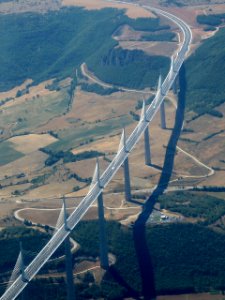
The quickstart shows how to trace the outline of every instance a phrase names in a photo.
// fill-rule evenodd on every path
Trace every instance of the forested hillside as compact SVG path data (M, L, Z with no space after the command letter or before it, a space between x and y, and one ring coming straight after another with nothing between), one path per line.
M225 28L221 28L217 34L213 37L205 41L191 56L186 62L187 80L187 108L195 111L200 114L207 112L225 101L225 89L224 85L225 67L225 50Z
M36 82L40 82L46 79L58 77L63 78L72 74L76 68L80 66L85 61L93 67L103 79L111 76L111 71L116 72L122 83L130 85L139 77L139 82L137 86L142 87L143 69L146 69L146 61L148 66L153 64L155 68L144 70L145 74L151 83L158 75L160 67L165 71L167 59L161 57L156 59L152 58L140 51L127 55L127 51L118 50L121 56L133 57L131 61L129 59L129 68L121 69L120 65L116 65L116 70L111 68L102 68L104 59L118 43L112 37L114 32L122 25L127 24L135 29L152 32L160 31L164 29L168 29L168 26L160 25L159 19L138 19L134 21L125 16L123 10L111 9L105 9L93 11L88 11L78 7L74 8L65 8L55 12L51 12L44 14L33 13L4 15L0 15L0 58L1 62L0 67L0 91L7 90L21 83L28 78L32 79ZM125 82L121 81L125 74L128 70L132 78ZM157 76L154 74L157 70Z
M155 85L161 72L164 77L168 71L169 65L169 60L167 57L157 56L150 56L146 55L143 51L137 50L126 50L119 48L114 49L110 49L106 55L102 54L100 64L98 58L94 59L89 62L89 66L95 73L98 77L105 81L109 83L115 84L119 86L123 86L133 88L142 89L146 87L151 87Z
M225 243L224 234L217 233L205 227L197 225L181 223L169 224L147 227L146 232L146 242L149 248L149 256L153 263L155 282L155 286L158 294L167 294L224 290L225 286L224 263L225 265L224 251ZM110 252L116 255L116 264L109 269L104 276L100 284L96 284L93 276L89 273L85 275L82 281L80 276L77 277L76 288L77 297L80 299L123 299L127 297L141 296L141 278L139 269L137 256L134 245L132 228L123 227L118 222L107 222L108 242ZM1 250L4 254L2 257L2 267L6 260L12 262L12 256L14 260L18 251L18 240L15 239L16 235L20 238L22 231L24 234L23 241L25 250L37 250L37 238L39 238L41 245L46 241L47 234L40 233L27 229L7 229L1 236ZM80 222L72 234L75 239L81 246L74 257L75 261L81 257L97 257L99 254L99 229L98 220L94 221L86 221ZM32 294L32 299L43 300L41 299L57 300L64 299L66 288L62 277L56 278L45 278L32 281L26 289L28 297ZM58 262L52 265L53 270L55 266L62 273L65 267L63 263ZM16 251L13 247L9 248L10 244L17 247ZM10 269L14 266L10 264ZM3 256L7 253L6 257Z

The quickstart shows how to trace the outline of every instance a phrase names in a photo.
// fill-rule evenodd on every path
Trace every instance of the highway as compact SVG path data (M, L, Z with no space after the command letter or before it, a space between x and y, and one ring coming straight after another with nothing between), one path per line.
M101 193L106 185L109 183L131 152L142 136L160 107L160 106L171 87L183 62L188 51L192 38L191 28L183 21L179 18L169 13L159 9L144 5L145 9L150 10L167 18L177 24L182 31L184 36L184 41L177 53L175 58L171 58L171 66L168 74L162 84L159 84L159 87L155 97L151 104L146 108L144 117L142 117L134 130L126 140L126 144L121 147L113 160L100 177L100 185L99 182L92 185L87 195L85 196L77 207L67 219L67 226L72 230L79 222L93 203ZM0 300L11 300L15 299L49 259L70 233L71 232L66 229L63 224L55 233L46 245L26 268L24 272L24 276L20 275L5 292L1 297ZM128 3L126 2L115 1L118 3ZM129 4L133 6L138 4Z

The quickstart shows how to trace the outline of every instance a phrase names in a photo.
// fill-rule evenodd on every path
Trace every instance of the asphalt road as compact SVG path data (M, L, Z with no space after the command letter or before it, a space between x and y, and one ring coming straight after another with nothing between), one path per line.
M172 85L183 62L188 51L192 38L191 28L183 21L179 18L169 13L159 9L148 6L143 6L145 9L153 11L169 19L178 25L184 36L183 44L181 46L172 62L170 70L167 76L158 91L152 103L146 109L144 118L142 118L132 133L126 140L126 144L120 149L115 157L100 177L100 185L98 182L93 185L88 193L67 220L68 227L72 230L79 222L92 204L102 192L104 188L111 180L129 155L144 133L149 124L159 109L161 104ZM46 245L26 268L24 272L26 280L23 281L21 274L1 297L0 300L11 300L15 299L38 272L44 264L48 261L51 256L67 237L70 232L65 229L62 225L52 237ZM121 1L117 1L117 3L125 3ZM137 4L129 4L132 5L139 5Z

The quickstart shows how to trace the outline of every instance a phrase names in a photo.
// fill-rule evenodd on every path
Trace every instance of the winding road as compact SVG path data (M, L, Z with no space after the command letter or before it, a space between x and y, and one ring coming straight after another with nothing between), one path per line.
M0 300L11 300L15 299L49 259L70 233L68 229L72 230L79 222L93 203L102 192L105 186L108 185L111 180L117 172L135 146L139 141L142 135L157 112L166 95L170 89L182 65L186 55L188 53L190 44L192 39L192 35L190 27L183 21L179 18L169 13L159 9L148 6L141 6L146 9L150 10L167 18L177 24L183 33L184 38L183 43L177 53L176 58L171 60L171 66L168 74L162 84L161 83L156 95L152 103L146 108L145 115L140 121L129 137L127 137L125 145L122 146L115 157L100 177L98 182L92 185L88 193L81 202L67 219L67 228L63 225L58 229L49 241L27 267L24 271L24 274L20 275L1 297ZM125 3L123 2L117 1L117 3ZM129 4L132 5L139 5L137 4Z
M151 92L138 90L132 89L128 89L121 86L119 87L111 84L105 83L89 72L85 63L84 62L81 66L81 70L82 74L88 78L91 81L98 84L105 88L117 88L121 90L121 91L135 93L151 95L153 93ZM195 163L204 168L208 170L208 173L205 175L186 175L180 174L179 178L180 177L185 178L193 178L199 179L208 177L214 175L215 171L210 167L199 160L198 158L184 150L178 146L177 145L177 150L192 159ZM168 98L174 107L177 108L177 105L174 99ZM171 181L169 182L171 183L178 180L179 179L175 179ZM152 168L154 168L153 165Z

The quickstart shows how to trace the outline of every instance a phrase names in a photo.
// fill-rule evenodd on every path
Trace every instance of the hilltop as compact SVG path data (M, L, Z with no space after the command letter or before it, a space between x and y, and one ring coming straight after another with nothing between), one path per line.
M42 0L36 1L38 0L1 0L0 3L0 13L7 14L17 13L34 12L38 12L45 13L48 11L55 10L59 10L61 6L61 0Z

